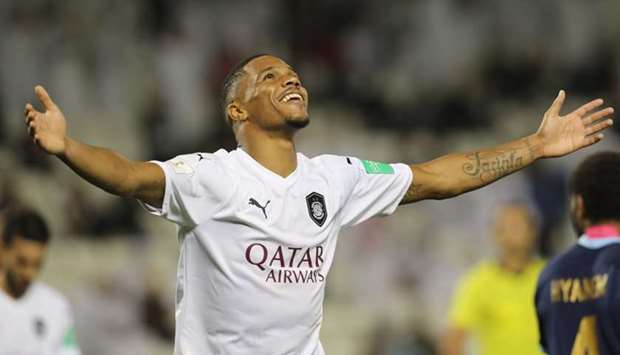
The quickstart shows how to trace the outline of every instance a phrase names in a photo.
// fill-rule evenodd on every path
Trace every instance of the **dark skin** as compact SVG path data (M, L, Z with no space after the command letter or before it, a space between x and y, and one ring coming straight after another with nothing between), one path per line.
M579 236L583 234L587 228L596 225L600 225L604 224L608 225L612 225L616 227L616 229L620 231L620 220L607 220L593 221L588 217L584 201L583 196L576 194L572 194L570 197L570 215L572 224L576 231Z
M426 199L442 199L454 196L479 188L521 169L539 159L564 155L598 142L603 138L601 132L611 126L613 122L609 117L613 112L612 108L597 110L603 103L602 99L593 100L565 116L559 115L566 94L561 91L547 112L537 132L517 140L492 147L471 152L450 154L425 163L410 165L415 178L400 204L405 204ZM308 95L294 70L284 61L276 57L267 55L256 58L244 66L245 73L236 89L234 100L226 107L226 113L232 124L238 142L249 155L266 168L285 178L297 168L294 134L308 122ZM33 141L44 151L57 156L78 174L95 185L113 194L135 198L155 206L161 206L164 194L165 178L162 170L156 164L131 161L110 150L91 146L68 137L65 117L42 86L37 86L34 91L45 107L45 111L38 111L29 102L25 108L25 121ZM298 94L297 98L284 102L282 97L288 93Z
M304 127L309 122L308 111L308 94L295 71L283 61L269 56L262 56L252 61L244 68L246 75L238 85L236 99L227 106L227 114L232 123L237 140L247 153L264 166L285 178L296 169L297 161L295 146L293 139L300 127ZM284 102L287 94L295 94L300 96Z

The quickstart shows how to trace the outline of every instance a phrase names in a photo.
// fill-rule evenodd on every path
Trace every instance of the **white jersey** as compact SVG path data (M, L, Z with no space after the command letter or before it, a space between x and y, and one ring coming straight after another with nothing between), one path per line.
M63 295L42 283L34 282L20 299L15 300L0 289L0 355L79 355L80 352L77 345L70 307Z
M165 172L165 193L161 210L145 204L148 210L178 224L181 244L177 288L175 355L243 354L262 355L324 355L319 339L325 281L335 252L338 233L342 227L356 224L378 215L387 215L394 211L410 185L413 177L410 168L403 164L384 164L341 156L325 155L310 159L298 153L296 170L285 179L262 166L240 148L230 152L221 150L213 154L199 153L179 156L164 163L155 161Z

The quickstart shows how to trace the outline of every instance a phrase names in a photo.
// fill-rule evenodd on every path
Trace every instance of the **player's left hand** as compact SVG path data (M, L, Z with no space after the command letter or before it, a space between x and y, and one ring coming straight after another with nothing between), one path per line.
M592 112L603 104L603 99L597 99L583 105L574 111L564 116L559 115L565 99L565 93L562 89L552 104L545 114L542 122L535 136L539 139L542 157L544 158L562 156L596 143L603 139L602 131L608 128L613 124L613 120L609 116L615 111L610 107Z
M29 134L37 145L47 153L57 155L65 153L67 137L66 135L67 129L67 122L62 112L53 101L45 89L38 84L35 88L35 93L44 106L45 111L37 111L31 103L27 103L24 111L25 121Z

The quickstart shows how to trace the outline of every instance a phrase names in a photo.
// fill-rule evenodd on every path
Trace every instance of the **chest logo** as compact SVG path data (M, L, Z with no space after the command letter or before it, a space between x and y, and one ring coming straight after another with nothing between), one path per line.
M263 212L265 219L267 219L266 209L268 205L270 202L270 200L267 201L264 206L261 206L259 202L255 199L254 198L250 198L249 200L249 204L258 208Z
M38 317L33 320L33 325L34 331L37 336L37 337L42 338L44 337L46 332L46 328L44 320Z
M306 196L307 206L310 218L319 226L321 226L325 223L327 216L327 211L324 196L316 192L313 192Z

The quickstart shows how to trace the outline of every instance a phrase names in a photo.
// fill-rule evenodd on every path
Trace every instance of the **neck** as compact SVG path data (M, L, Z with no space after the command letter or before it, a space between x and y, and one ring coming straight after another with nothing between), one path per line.
M525 269L532 259L531 253L517 253L513 252L511 253L505 253L499 257L499 263L502 269L514 273L520 273Z
M595 223L586 222L585 225L585 229L592 227L606 225L604 226L609 226L613 227L617 230L620 231L620 221L610 220L608 221L603 221Z
M286 177L296 170L297 164L297 158L295 146L293 139L293 134L281 134L270 132L255 130L245 130L243 133L238 135L238 140L241 147L256 161L266 168L283 177Z

